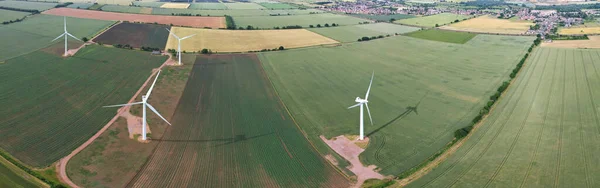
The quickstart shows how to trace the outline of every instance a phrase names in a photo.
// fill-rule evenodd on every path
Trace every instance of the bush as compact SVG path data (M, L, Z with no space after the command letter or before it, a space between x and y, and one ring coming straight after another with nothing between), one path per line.
M281 46L277 49L280 50L284 50L286 49L282 46Z
M84 42L86 42L90 40L86 37L83 37L82 40Z
M234 21L232 17L228 15L225 15L226 21L227 29L235 30L236 28L235 22Z

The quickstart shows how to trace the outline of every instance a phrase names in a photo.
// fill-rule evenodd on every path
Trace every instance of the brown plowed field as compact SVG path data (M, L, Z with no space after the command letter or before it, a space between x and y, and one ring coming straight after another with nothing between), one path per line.
M170 16L154 15L134 14L120 13L97 11L76 9L66 8L56 8L43 12L43 14L74 17L81 18L95 19L104 20L117 20L133 22L153 23L155 22L161 24L172 24L178 26L201 27L221 28L225 28L225 22L224 17L205 17L183 16Z

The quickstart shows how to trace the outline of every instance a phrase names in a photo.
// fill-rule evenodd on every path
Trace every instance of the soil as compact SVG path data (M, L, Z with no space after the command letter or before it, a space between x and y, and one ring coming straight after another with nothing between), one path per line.
M142 135L143 132L142 127L142 121L143 121L142 117L132 115L130 112L129 107L128 109L121 113L120 112L120 116L126 119L127 123L127 128L129 135L130 140L131 139L135 139L135 135ZM146 124L146 131L147 133L151 133L150 127ZM139 138L138 136L138 141L142 141L142 140L141 136Z
M150 23L155 23L168 25L172 24L178 26L198 27L201 28L205 27L218 28L226 28L224 17L209 17L187 16L176 16L154 15L135 14L119 13L99 11L77 9L65 8L55 8L43 12L43 14L47 14L61 16L65 16L81 18L92 19L104 20L123 21L135 22Z
M362 142L360 143L368 142L368 138L362 141L348 139L347 137L343 135L336 137L331 140L327 140L322 134L320 137L326 144L340 155L352 164L347 168L354 173L357 177L357 183L352 187L361 187L365 180L370 179L382 179L387 178L374 170L377 168L374 164L366 167L361 163L359 159L359 155L365 150L357 145L356 142Z

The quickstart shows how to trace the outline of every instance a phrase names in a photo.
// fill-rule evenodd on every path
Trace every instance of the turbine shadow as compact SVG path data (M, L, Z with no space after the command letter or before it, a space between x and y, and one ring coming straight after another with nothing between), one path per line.
M184 140L164 139L151 139L149 140L164 142L185 142L189 143L192 142L196 143L209 142L222 142L233 143L252 139L265 136L272 134L274 134L274 131L270 133L262 134L250 137L246 137L246 135L244 134L237 135L233 137L229 138L217 139L209 139L189 140Z
M213 147L225 146L226 145L234 144L238 142L241 142L257 138L267 136L275 133L273 132L269 132L271 133L267 133L254 136L250 137L246 137L245 135L236 135L233 139L229 140L229 142L221 144L214 145Z
M412 112L414 112L417 116L418 114L418 107L422 101L428 94L430 92L428 92L414 105L416 106L410 106L406 107L406 110L391 120L380 127L374 130L366 135L368 137L378 132L384 128L388 126L398 120L400 120Z

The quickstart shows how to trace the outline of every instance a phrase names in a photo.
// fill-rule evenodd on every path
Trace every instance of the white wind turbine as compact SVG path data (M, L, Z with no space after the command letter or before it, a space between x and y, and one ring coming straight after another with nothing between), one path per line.
M54 41L64 36L65 42L65 49L64 56L67 56L67 49L68 51L67 44L67 39L68 37L66 36L69 36L79 41L81 41L81 40L75 37L71 34L67 32L66 23L66 17L64 17L64 33L59 36L53 40L51 41Z
M179 59L178 60L178 64L181 65L181 41L185 39L189 38L197 34L190 35L182 38L180 38L173 33L168 29L166 28L169 32L171 34L176 38L178 39L178 55L177 55Z
M360 97L356 97L355 102L357 102L358 103L354 105L347 108L350 109L359 106L360 106L360 135L359 140L363 140L364 138L364 129L363 110L363 105L366 106L367 110L370 120L371 124L373 124L372 118L370 112L368 105L368 98L372 83L374 75L374 72L373 72L369 86L365 96L365 99L361 99Z
M115 107L126 106L130 106L138 104L143 104L143 116L142 135L142 139L146 141L146 123L147 125L146 116L146 107L147 107L151 110L168 124L171 125L164 117L160 115L158 111L151 105L147 103L147 99L148 99L155 84L160 73L160 71L159 71L153 83L150 88L147 92L146 95L142 95L142 101L140 102L131 103L127 104L121 104L117 105L103 106L106 107Z

